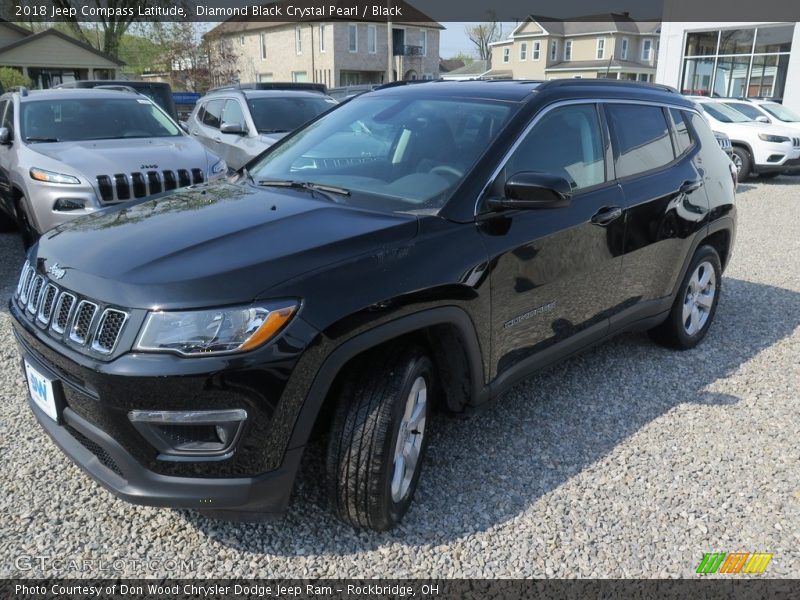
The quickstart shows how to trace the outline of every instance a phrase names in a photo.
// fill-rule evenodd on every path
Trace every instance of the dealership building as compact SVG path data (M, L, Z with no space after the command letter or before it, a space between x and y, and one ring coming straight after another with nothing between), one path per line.
M746 22L723 23L697 22L671 22L665 20L662 24L656 76L656 81L675 87L684 93L712 96L735 97L767 97L780 99L788 107L800 112L800 23Z

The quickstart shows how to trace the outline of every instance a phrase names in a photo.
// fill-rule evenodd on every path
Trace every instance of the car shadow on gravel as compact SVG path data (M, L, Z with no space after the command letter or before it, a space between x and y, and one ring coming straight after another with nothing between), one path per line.
M433 421L430 444L414 504L400 527L389 533L357 532L335 519L326 507L324 481L324 443L314 443L307 452L289 511L283 519L262 524L230 523L210 519L191 511L178 511L188 523L219 543L247 553L284 556L331 553L345 555L398 543L408 546L445 544L508 522L531 508L540 498L600 460L633 434L682 403L723 406L737 403L741 399L708 389L718 380L731 376L745 363L789 335L800 325L800 292L725 277L716 320L705 341L696 349L678 353L653 345L645 334L626 334L526 380L485 411L469 419L438 418Z
M7 233L0 233L0 256L2 259L0 262L0 313L8 313L7 303L15 289L24 260L25 255L20 237L16 232Z

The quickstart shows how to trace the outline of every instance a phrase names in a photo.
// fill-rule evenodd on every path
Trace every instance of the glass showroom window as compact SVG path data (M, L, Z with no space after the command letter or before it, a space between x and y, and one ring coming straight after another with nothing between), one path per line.
M730 97L754 96L782 97L785 85L791 42L794 31L794 24L783 24L740 29L725 29L687 33L680 90L684 93Z

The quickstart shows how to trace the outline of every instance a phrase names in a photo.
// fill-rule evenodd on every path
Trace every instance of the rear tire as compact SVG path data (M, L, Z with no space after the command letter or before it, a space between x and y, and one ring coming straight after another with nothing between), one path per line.
M435 386L433 364L424 351L415 346L385 348L359 359L350 367L339 388L338 401L331 429L327 461L327 481L329 502L341 520L357 528L385 531L398 524L409 508L416 489L427 444L426 423L430 421L431 401Z
M663 323L648 332L656 343L673 348L683 350L695 347L706 335L714 318L719 299L722 269L719 255L713 247L705 245L698 249L682 281L669 315Z
M732 161L738 170L738 178L740 182L750 177L752 173L752 168L753 162L750 153L744 148L737 146L733 146L733 152Z

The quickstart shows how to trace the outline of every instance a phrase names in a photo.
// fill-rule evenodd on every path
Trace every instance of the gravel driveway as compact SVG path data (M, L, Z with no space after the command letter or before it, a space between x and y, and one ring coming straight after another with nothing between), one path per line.
M781 177L768 182L741 185L739 230L733 260L726 274L717 319L704 343L694 351L676 353L653 346L643 334L624 335L519 385L496 405L473 419L436 421L415 505L400 528L388 534L356 533L327 514L321 488L320 447L310 451L289 514L281 521L261 525L217 523L192 512L136 507L118 500L92 482L53 446L31 415L5 306L0 311L0 576L140 576L389 577L661 577L692 576L704 552L773 552L766 575L789 577L800 573L800 414L800 179ZM0 233L0 298L10 297L22 259L17 236ZM42 555L87 562L91 568L79 570L75 564L31 564L25 557ZM152 561L139 570L117 559ZM171 571L163 559L178 559L181 563Z

